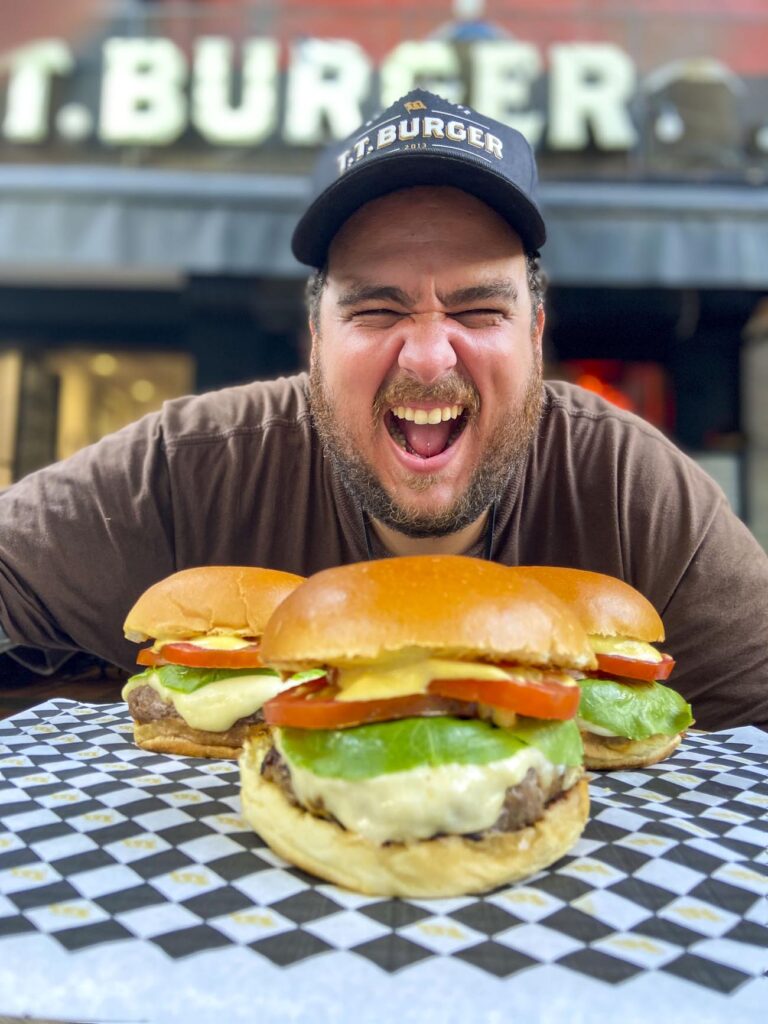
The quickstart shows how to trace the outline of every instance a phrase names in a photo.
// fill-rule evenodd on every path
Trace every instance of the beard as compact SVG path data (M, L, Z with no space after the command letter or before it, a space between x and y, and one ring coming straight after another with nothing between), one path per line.
M448 507L430 510L397 503L384 488L370 465L355 448L337 416L337 404L327 386L316 348L313 346L310 369L310 407L314 424L326 454L347 491L368 515L404 535L415 538L439 537L460 531L480 518L501 495L525 461L540 420L543 397L542 363L538 347L519 409L505 417L498 429L494 430L464 492ZM456 373L451 373L432 385L426 386L407 378L399 378L379 390L373 403L373 424L376 428L390 408L413 401L432 401L444 405L463 405L469 418L464 430L477 430L476 417L480 407L480 397L474 385ZM410 474L404 482L415 493L424 493L440 481L440 474Z

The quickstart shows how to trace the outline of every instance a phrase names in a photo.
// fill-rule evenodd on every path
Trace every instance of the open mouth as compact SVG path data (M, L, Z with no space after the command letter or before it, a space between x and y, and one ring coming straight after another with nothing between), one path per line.
M461 404L428 409L399 406L390 409L385 415L385 424L391 437L406 453L426 459L432 458L441 454L455 443L465 429L469 419L466 409Z

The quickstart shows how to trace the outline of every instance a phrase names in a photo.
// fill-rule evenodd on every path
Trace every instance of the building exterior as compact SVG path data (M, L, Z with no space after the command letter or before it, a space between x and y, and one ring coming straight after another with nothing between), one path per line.
M345 135L395 97L418 84L519 127L537 148L549 238L542 257L551 282L547 343L551 374L570 376L649 417L708 467L762 542L768 545L768 515L757 448L765 445L766 415L741 366L759 359L758 312L768 286L768 11L761 0L548 0L426 0L415 9L406 1L213 0L183 3L145 0L33 0L0 13L0 486L126 422L174 394L295 370L307 353L301 292L306 271L291 258L288 238L306 196L313 157L325 140Z

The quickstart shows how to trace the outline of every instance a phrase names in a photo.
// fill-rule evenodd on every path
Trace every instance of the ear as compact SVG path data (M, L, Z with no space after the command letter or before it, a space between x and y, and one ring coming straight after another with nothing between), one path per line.
M545 323L545 317L544 302L540 303L536 312L536 321L533 333L533 339L535 347L541 352L542 350L542 342Z

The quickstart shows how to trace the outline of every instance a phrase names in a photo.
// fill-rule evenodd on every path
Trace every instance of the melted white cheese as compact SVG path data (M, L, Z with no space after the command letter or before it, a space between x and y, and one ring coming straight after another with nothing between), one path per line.
M512 757L481 765L448 764L385 774L362 780L321 777L288 761L294 791L300 803L307 807L320 804L346 828L376 842L421 840L441 833L458 834L482 831L493 826L501 813L507 788L520 783L531 767L547 786L555 776L562 776L566 770L549 762L539 750L529 746ZM280 742L280 730L276 730L276 744L285 758Z
M468 678L486 680L528 679L541 677L543 673L535 669L503 669L498 666L479 662L431 658L419 653L357 666L340 667L337 681L341 691L335 698L339 701L358 701L382 699L425 693L431 681L437 679L455 679ZM547 672L547 678L558 678L566 685L576 685L571 676L562 672Z
M576 722L578 727L581 732L588 732L599 736L612 737L617 737L621 735L583 719L581 717L577 717Z
M588 639L595 653L617 655L657 663L663 661L663 655L648 643L624 637L609 637L598 635L591 635Z
M132 690L142 685L150 685L165 703L171 703L179 716L192 728L214 732L225 732L238 720L257 712L265 702L289 686L277 676L238 676L208 684L191 693L182 693L164 686L156 672L150 672L148 676L136 677L123 686L122 695L124 701Z

